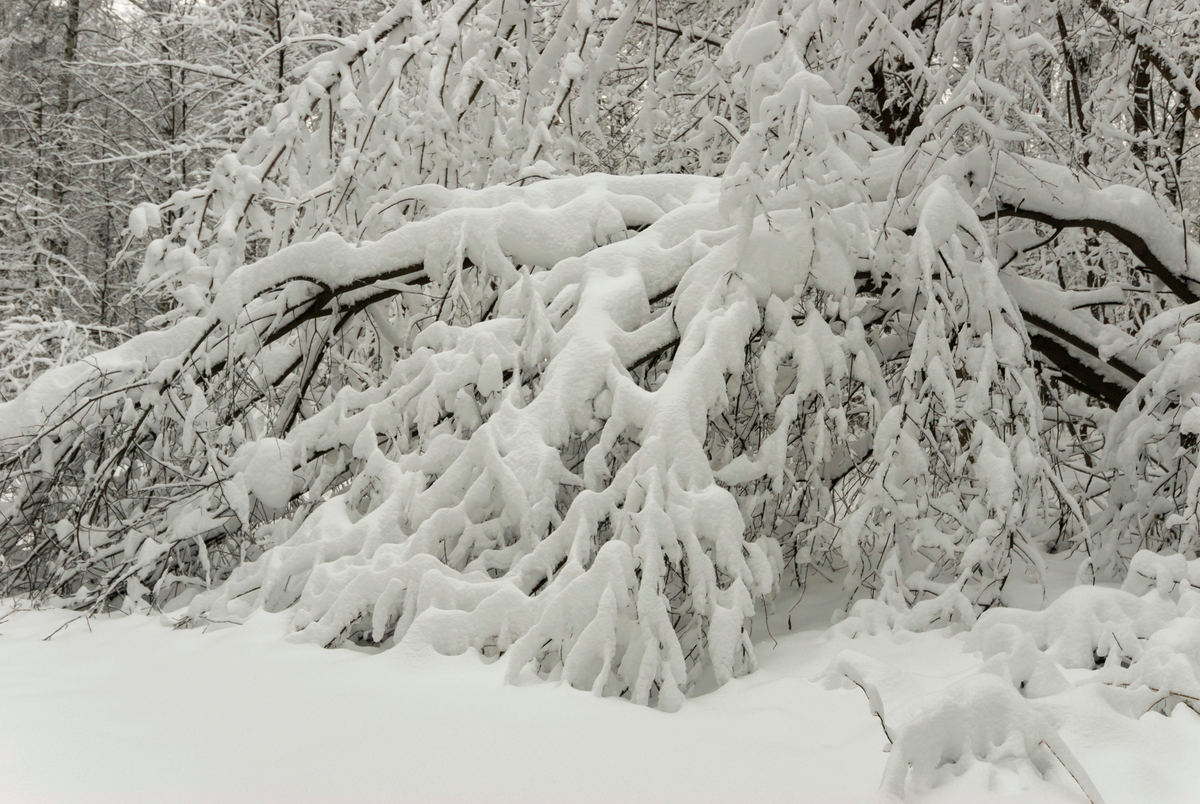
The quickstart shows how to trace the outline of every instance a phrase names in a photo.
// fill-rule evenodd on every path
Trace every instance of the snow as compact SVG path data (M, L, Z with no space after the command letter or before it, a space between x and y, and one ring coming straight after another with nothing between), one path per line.
M1076 775L1099 802L1194 802L1194 758L1200 750L1200 717L1183 705L1132 717L1116 711L1106 686L1086 681L1105 671L1060 670L1083 684L1046 687L1042 697L1021 696L995 668L1032 646L996 621L981 644L971 633L887 631L873 635L823 626L838 599L835 585L811 585L795 614L795 631L787 632L786 618L796 598L780 600L768 634L760 615L754 627L760 670L688 701L673 715L539 680L527 669L505 684L506 660L486 664L475 652L446 657L407 642L386 651L329 650L287 639L289 616L258 611L244 625L185 630L163 627L166 617L117 614L86 619L63 610L12 611L13 600L0 603L0 801L156 802L475 801L483 802L680 801L896 802L881 784L915 802L1085 803ZM1184 618L1159 642L1195 645ZM1062 587L1074 569L1058 559L1050 571ZM901 756L915 764L905 783ZM959 761L943 763L942 744ZM895 743L889 753L881 718Z
M284 643L285 620L277 615L257 615L245 626L206 633L162 629L154 620L136 616L74 623L45 643L40 640L72 616L58 611L19 614L5 623L0 640L0 769L0 797L8 800L120 802L160 801L291 802L320 801L729 801L745 793L747 778L754 779L757 801L885 801L874 791L884 762L876 721L864 711L857 691L828 691L802 677L819 669L817 661L734 683L728 695L697 701L675 716L581 693L565 685L505 686L502 664L484 665L475 656L445 657L389 651L377 656Z
M1139 188L1120 185L1098 188L1081 180L1070 168L1038 160L1027 160L1005 153L997 156L997 170L992 180L1004 202L1018 209L1037 211L1065 221L1091 219L1112 225L1129 233L1142 244L1151 255L1162 263L1166 271L1184 280L1184 284L1200 282L1200 246L1168 217L1151 194ZM975 182L981 182L985 174L976 168ZM985 149L977 148L976 153L983 153ZM1036 174L1036 182L1029 179Z
M240 474L246 489L260 501L272 508L281 509L286 507L294 492L293 467L296 462L295 448L287 442L280 439L268 437L243 445L235 458L235 466L244 466Z
M730 45L730 51L734 51L733 60L742 66L762 64L780 45L782 40L779 24L773 21L752 27L743 33L739 31L740 35Z
M1145 589L1071 589L1043 611L988 610L1019 597L1007 581L1044 570L1034 543L1056 515L1047 480L1080 521L1075 542L1116 560L1119 521L1100 542L1038 445L1041 421L1022 312L1034 331L1093 345L1100 373L1152 404L1125 405L1109 435L1115 505L1121 464L1136 466L1161 424L1158 400L1192 412L1200 346L1165 340L1153 348L1093 319L1080 305L1120 301L1125 291L1069 292L998 272L980 212L1011 211L1114 230L1162 280L1197 280L1195 247L1173 217L1141 189L1102 188L1058 165L992 152L944 153L936 141L888 151L840 104L862 79L820 66L835 28L812 27L766 0L744 18L714 70L699 62L696 103L727 86L734 122L677 114L652 66L637 122L646 171L678 163L655 140L676 142L722 178L651 176L551 178L588 150L556 120L598 122L570 98L593 96L604 65L584 47L596 17L590 1L565 5L536 60L520 41L494 49L486 15L460 28L473 2L432 21L413 3L401 51L383 42L381 27L330 53L238 153L181 206L169 207L174 224L147 252L145 275L170 290L194 319L45 377L15 406L0 409L0 438L28 439L20 468L53 477L72 444L33 431L56 406L69 411L63 432L123 410L132 448L137 404L157 429L152 461L201 467L206 488L189 500L163 500L157 485L151 525L129 529L122 548L133 575L122 611L138 612L154 576L160 604L173 583L153 565L196 540L189 583L207 588L189 604L210 635L156 629L152 620L127 617L76 623L47 644L34 632L67 622L48 612L12 616L6 689L20 743L5 754L42 770L12 778L38 795L75 724L116 723L101 750L70 751L71 768L84 780L138 778L148 773L123 761L177 769L175 754L223 770L227 751L242 763L239 790L262 795L342 794L363 779L381 795L572 798L580 785L599 798L920 797L937 788L977 799L984 791L1044 800L1127 800L1145 781L1113 770L1142 761L1126 737L1200 689L1192 568L1135 557L1133 580ZM284 379L293 358L309 372L290 398L298 401L335 334L332 314L358 315L372 287L415 296L374 307L386 348L348 333L345 353L327 353L330 380L318 376L299 419L285 409L269 431L264 410L230 407L222 433L213 414L228 387L235 403L236 364L258 369L257 349L285 327L324 317L260 363L269 379ZM847 565L844 604L851 611L835 630L810 628L769 647L756 610L787 605L775 598L785 555L812 567ZM928 73L931 107L914 142L968 121L999 142L1013 138L970 105L951 117L954 105L977 92L1016 103L1017 95L970 65L957 87ZM270 523L268 549L216 587L204 535L281 514L297 492L308 492L291 520ZM386 94L374 45L410 55L418 78L410 114L379 114ZM517 119L495 92L500 52L524 69ZM832 468L873 435L874 451L858 485L837 489ZM1013 51L1048 44L1036 34L1017 36L1014 5L987 17ZM382 642L383 656L327 655L297 643ZM1149 497L1149 477L1121 515L1154 521L1171 507ZM80 517L51 510L61 540L92 551ZM156 206L135 208L128 219L139 239L162 227ZM740 377L761 344L759 412ZM446 292L434 315L404 283L426 281ZM1194 746L1192 709L1170 718L1171 740ZM1031 231L995 249L1005 263L1038 245ZM672 347L669 371L636 375L641 359ZM856 277L869 268L878 302L855 298ZM332 357L370 367L344 386ZM931 63L901 34L894 43L910 64ZM739 416L772 426L745 441ZM737 145L710 147L703 139L726 129ZM488 126L486 150L463 146ZM660 711L634 714L621 695ZM254 782L264 762L281 781ZM1200 475L1186 494L1193 519ZM475 656L506 654L500 668Z

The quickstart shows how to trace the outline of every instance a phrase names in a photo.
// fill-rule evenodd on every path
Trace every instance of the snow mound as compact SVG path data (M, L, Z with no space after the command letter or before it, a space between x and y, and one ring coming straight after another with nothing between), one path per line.
M1069 772L1093 804L1102 804L1103 800L1093 783L1047 717L1001 679L987 673L966 677L942 692L912 701L895 714L901 724L884 773L882 788L895 795L904 796L909 790L924 791L943 786L981 763L1018 770L1031 768L1044 779L1058 762Z

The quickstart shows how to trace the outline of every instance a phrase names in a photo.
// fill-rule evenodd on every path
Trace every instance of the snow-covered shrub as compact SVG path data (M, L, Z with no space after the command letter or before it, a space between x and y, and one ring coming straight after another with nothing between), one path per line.
M964 623L1009 600L1010 579L1040 576L1043 544L1091 551L1093 573L1116 569L1135 551L1124 528L1162 476L1191 488L1182 460L1122 423L1140 415L1169 448L1191 434L1188 326L1151 349L1087 309L1125 302L1122 286L1083 290L1041 277L1034 253L1065 259L1049 230L1100 230L1182 301L1196 301L1200 254L1178 216L1146 189L1113 185L1055 162L1041 81L1028 68L1054 51L1039 15L1009 4L961 3L935 19L914 5L762 1L741 9L677 3L673 23L614 0L544 6L464 1L398 4L374 26L309 63L269 118L197 188L131 215L131 229L153 235L141 279L177 300L158 330L43 376L0 411L0 551L4 592L52 596L78 607L191 599L190 619L237 619L258 608L289 610L302 637L327 645L422 640L445 652L475 649L583 688L673 708L707 676L719 683L756 667L748 625L757 605L811 570L841 574L849 602L879 596L851 612L869 628ZM1111 420L1106 443L1135 438L1119 458L1089 452ZM1147 331L1165 333L1179 317L1172 302ZM1098 132L1086 145L1097 161L1112 144ZM1110 653L1107 636L1088 632L1086 648Z
M1180 555L1165 556L1141 551L1131 561L1131 572L1122 590L1081 585L1065 593L1042 611L992 610L981 616L970 638L976 648L982 650L989 671L1008 679L1025 698L1042 698L1056 694L1070 687L1058 667L1099 671L1079 683L1098 683L1108 688L1107 700L1120 711L1135 718L1156 707L1167 709L1181 701L1193 706L1200 701L1200 594L1189 581L1200 578L1200 560L1187 561Z
M1144 595L1152 589L1156 589L1161 595L1177 601L1188 587L1200 589L1200 559L1189 560L1182 554L1158 554L1148 551L1139 551L1131 560L1128 574L1122 585L1122 590L1139 596Z
M955 582L934 596L926 597L911 605L901 586L899 560L894 554L884 563L884 584L876 597L861 599L854 603L847 617L837 624L837 631L852 638L860 634L872 635L897 631L924 631L939 627L947 627L953 630L971 626L976 620L976 607L963 591L963 586L970 576L965 573Z

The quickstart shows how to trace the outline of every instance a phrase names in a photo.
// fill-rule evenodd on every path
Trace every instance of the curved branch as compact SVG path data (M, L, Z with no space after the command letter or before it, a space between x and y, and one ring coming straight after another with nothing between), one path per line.
M1091 217L1061 217L1033 209L1006 206L980 218L987 219L1013 217L1031 220L1059 228L1091 228L1108 233L1128 248L1143 264L1145 268L1185 303L1200 302L1200 283L1175 273L1154 253L1149 244L1143 237L1130 229L1107 220Z

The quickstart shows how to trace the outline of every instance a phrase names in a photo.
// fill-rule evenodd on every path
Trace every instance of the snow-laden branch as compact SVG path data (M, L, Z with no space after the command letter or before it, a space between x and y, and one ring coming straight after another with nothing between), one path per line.
M1200 119L1200 88L1196 83L1195 76L1188 73L1159 42L1160 34L1142 20L1122 8L1118 9L1105 0L1085 0L1088 6L1098 13L1114 31L1136 49L1181 97L1194 118Z
M998 154L994 175L985 154L979 153L968 183L972 188L987 189L994 205L981 210L983 217L1014 217L1032 220L1058 228L1091 228L1110 234L1129 249L1151 274L1185 302L1200 301L1200 246L1148 192L1125 186L1100 187L1075 175L1070 169L1040 160Z
M1083 298L1095 303L1099 299L1111 300L1114 295L1124 296L1121 288L1112 287L1104 293L1092 292L1086 295L1064 291L1050 284L1002 271L1001 281L1020 309L1034 348L1068 377L1079 390L1097 396L1114 409L1146 374L1157 364L1148 354L1138 349L1135 339L1116 327L1104 325L1088 314L1072 309Z

